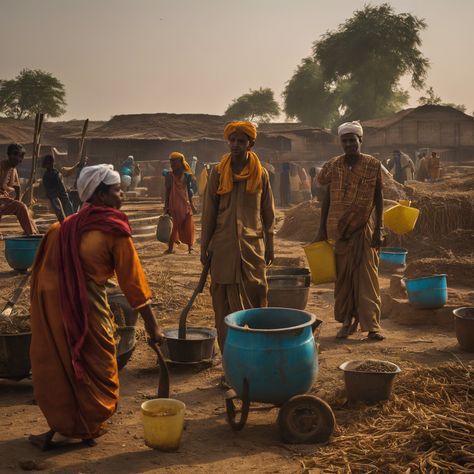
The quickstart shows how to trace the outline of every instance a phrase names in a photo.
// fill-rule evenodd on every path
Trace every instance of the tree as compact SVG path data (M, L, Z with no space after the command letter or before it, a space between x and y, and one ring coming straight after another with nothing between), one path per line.
M425 92L426 96L421 96L417 102L421 105L440 105L442 101L440 97L435 94L433 87L429 87Z
M272 118L278 116L280 112L280 108L274 97L274 92L269 88L260 88L257 90L252 90L236 99L230 104L225 112L225 116L230 119L245 120L255 120L258 122L267 122Z
M424 21L408 13L396 14L389 4L374 7L369 5L358 11L335 31L329 32L313 44L313 57L304 59L287 84L283 94L285 101L285 111L289 117L297 117L300 121L313 125L334 126L337 121L374 118L398 111L408 103L408 92L400 88L399 83L403 75L410 74L413 87L418 89L423 86L429 63L418 48L421 44L420 33L426 26Z
M461 112L465 113L467 109L465 105L452 103L443 102L441 98L435 94L433 87L430 86L426 91L425 96L421 96L418 100L419 105L439 105L451 107L456 109Z
M19 119L32 118L36 113L41 112L51 117L58 117L64 114L66 105L64 85L50 73L40 70L23 69L15 79L7 80L0 80L0 112L6 116Z
M284 111L288 117L295 118L308 125L323 126L329 127L338 115L338 102L337 91L331 91L329 85L324 80L320 66L313 58L309 57L303 59L301 64L297 68L293 76L287 83L283 93L284 101Z

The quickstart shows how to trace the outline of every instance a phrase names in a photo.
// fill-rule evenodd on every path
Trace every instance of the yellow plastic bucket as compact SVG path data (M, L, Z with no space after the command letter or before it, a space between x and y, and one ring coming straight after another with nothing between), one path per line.
M147 401L141 404L141 408L144 431L145 444L151 448L163 451L173 451L178 449L182 435L184 424L185 404L179 400L160 398Z
M384 211L384 222L386 227L397 234L402 235L412 231L416 224L420 212L418 209L399 204Z
M319 241L321 242L316 242L304 247L304 249L308 262L310 268L312 281L315 285L334 282L336 281L336 263L334 249L334 242L330 241Z

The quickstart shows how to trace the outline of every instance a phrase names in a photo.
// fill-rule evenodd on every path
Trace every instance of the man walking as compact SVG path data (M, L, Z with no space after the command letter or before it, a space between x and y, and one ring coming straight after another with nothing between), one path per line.
M363 130L359 122L348 122L339 126L338 133L345 154L332 159L324 165L318 176L319 184L328 186L323 199L319 234L316 240L335 240L337 278L335 286L335 319L343 324L336 337L346 338L356 331L360 322L362 331L367 331L369 339L377 341L384 339L379 325L381 304L378 277L378 269L379 259L377 250L381 245L383 237L383 191L381 162L372 156L361 153Z
M266 266L271 264L274 258L273 242L275 213L273 196L267 171L263 168L258 157L252 150L257 134L256 128L251 122L230 122L225 128L224 136L228 141L230 152L224 155L221 161L211 172L205 193L202 220L201 253L201 262L205 265L210 259L211 289L219 346L223 352L227 329L223 320L228 314L243 309L267 306L267 293Z
M45 168L45 172L43 176L43 184L46 194L57 217L61 223L65 218L73 213L73 207L69 196L63 181L63 176L69 176L73 174L79 165L78 163L72 167L64 167L59 170L55 167L55 159L53 155L45 155L43 158L43 168Z

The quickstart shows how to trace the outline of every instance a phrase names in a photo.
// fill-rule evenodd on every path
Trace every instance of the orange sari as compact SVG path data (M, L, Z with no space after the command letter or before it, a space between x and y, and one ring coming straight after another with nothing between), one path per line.
M60 290L58 260L60 223L52 226L44 238L39 250L33 270L31 286L31 313L32 341L30 350L35 398L51 429L67 437L85 439L98 437L105 432L103 425L116 411L119 393L119 383L114 340L115 325L107 299L105 283L116 274L121 288L133 308L139 308L148 303L151 293L131 238L94 230L83 234L80 244L79 253L86 281L90 309L87 332L81 352L82 361L86 377L82 380L77 380L72 363L71 349L65 329L60 303Z
M187 181L185 175L180 178L171 173L172 179L169 201L169 210L173 220L173 225L171 237L171 240L175 242L182 242L190 246L194 245L195 237L195 228L193 219L193 215L188 195L188 190Z

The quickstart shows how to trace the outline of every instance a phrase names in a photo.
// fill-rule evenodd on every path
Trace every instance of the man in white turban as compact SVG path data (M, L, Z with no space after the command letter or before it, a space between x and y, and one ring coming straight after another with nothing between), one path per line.
M115 275L121 289L131 307L140 312L151 343L162 343L163 335L150 306L151 292L132 240L132 232L126 215L119 211L121 200L120 177L110 164L84 167L78 179L78 191L82 201L87 203L80 211L51 226L41 243L32 272L31 293L31 323L32 337L30 350L35 398L47 421L50 430L45 433L31 436L30 441L43 450L55 448L74 440L92 447L97 438L106 432L107 421L116 411L119 398L119 382L114 335L114 322L107 299L106 282Z
M120 174L116 171L114 169L113 165L107 164L101 164L83 168L77 180L77 187L80 199L83 203L88 201L92 196L100 184L102 183L107 186L116 185L121 183Z
M342 124L338 127L338 133L339 137L346 134L354 134L361 138L362 138L363 134L363 130L362 126L359 121L355 121L351 122L346 122Z
M318 182L327 187L322 201L320 228L316 241L331 240L335 242L337 276L335 287L335 319L343 324L336 337L345 338L354 333L360 323L362 331L368 331L368 339L376 341L384 339L380 326L380 311L381 305L378 278L378 251L383 239L383 199L381 162L372 156L361 153L363 129L359 122L346 122L337 128L344 154L330 160L323 167L318 176Z

